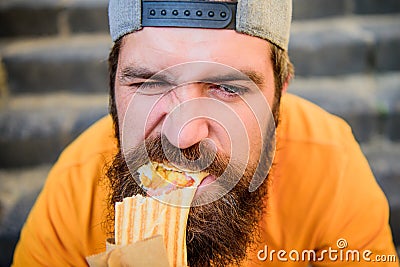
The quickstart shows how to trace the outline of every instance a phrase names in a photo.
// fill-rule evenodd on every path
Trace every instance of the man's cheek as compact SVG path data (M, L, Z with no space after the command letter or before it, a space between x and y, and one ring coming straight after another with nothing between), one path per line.
M249 161L252 163L257 160L261 153L262 134L261 133L263 126L265 129L264 122L258 120L254 114L250 109L246 107L242 110L238 112L245 128L247 136L242 136L241 142L248 142L247 152L249 156Z
M137 146L147 138L160 133L162 125L163 117L162 109L160 111L160 106L155 97L151 97L135 94L130 95L126 95L121 100L117 106L118 113L118 117L120 124L120 131L122 143L125 149L130 149Z
M264 146L267 144L263 144L263 135L267 134L265 133L261 133L262 129L266 129L268 127L258 122L254 116L250 116L246 122L245 126L248 135L249 145L249 152L248 150L249 158L249 163L256 166L259 162L261 154L262 149L267 149ZM271 140L265 140L268 142Z
M127 110L127 108L132 97L132 94L129 93L128 90L127 90L120 86L116 86L115 91L115 102L117 110L118 117L120 126L122 126L124 117Z

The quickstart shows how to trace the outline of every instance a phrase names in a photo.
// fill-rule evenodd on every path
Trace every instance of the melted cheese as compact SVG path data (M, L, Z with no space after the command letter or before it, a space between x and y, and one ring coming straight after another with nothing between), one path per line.
M183 187L198 186L204 178L210 175L206 172L192 172L187 170L183 171L166 164L154 162L150 162L138 168L139 178L142 186L146 189L151 189L153 190L166 191L162 188L173 187Z

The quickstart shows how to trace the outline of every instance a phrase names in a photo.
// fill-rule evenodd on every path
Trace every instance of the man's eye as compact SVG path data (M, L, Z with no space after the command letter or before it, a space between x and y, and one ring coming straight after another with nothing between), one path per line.
M169 84L165 82L149 81L146 82L134 83L130 85L136 90L136 94L137 93L145 95L153 95L162 94L172 89L172 85Z
M228 85L220 85L220 87L228 93L233 94L239 94L243 93L242 89L241 88Z
M233 99L231 98L236 98L241 96L247 92L248 90L247 88L240 86L224 84L212 84L209 88L213 94L217 94L219 97Z

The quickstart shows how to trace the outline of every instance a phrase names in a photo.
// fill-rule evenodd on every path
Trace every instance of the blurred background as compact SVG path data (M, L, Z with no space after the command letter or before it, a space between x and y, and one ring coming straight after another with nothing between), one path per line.
M45 180L47 173L61 151L67 145L87 127L107 113L108 102L107 57L112 44L108 35L107 0L0 0L0 266L8 266L23 223ZM400 247L400 0L294 0L294 20L290 45L290 56L296 68L296 75L289 92L300 95L318 104L327 110L344 118L353 128L354 133L369 161L379 183L387 195L391 210L390 221L396 244Z

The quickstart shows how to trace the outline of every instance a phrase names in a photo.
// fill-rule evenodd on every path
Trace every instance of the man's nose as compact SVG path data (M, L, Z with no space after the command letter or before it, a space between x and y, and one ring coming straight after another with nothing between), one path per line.
M187 148L201 141L209 136L209 120L200 114L204 113L200 110L206 108L199 99L204 97L202 84L190 84L188 85L180 86L169 93L170 103L169 111L163 123L162 132L168 139L171 144L181 149Z

